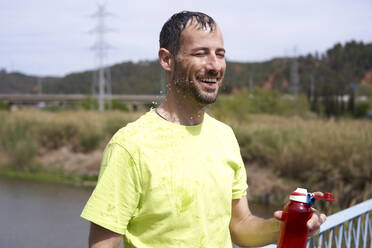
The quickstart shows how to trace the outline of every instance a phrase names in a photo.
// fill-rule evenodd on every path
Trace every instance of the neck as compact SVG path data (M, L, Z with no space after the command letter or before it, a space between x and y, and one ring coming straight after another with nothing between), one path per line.
M195 102L195 100L193 104L190 104L190 99L184 97L176 96L169 91L164 101L156 110L157 114L168 121L182 125L189 126L196 125L200 124L203 120L205 111L205 106Z

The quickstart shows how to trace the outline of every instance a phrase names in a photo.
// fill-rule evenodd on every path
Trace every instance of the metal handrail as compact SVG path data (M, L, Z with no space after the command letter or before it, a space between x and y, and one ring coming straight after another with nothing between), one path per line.
M372 231L370 213L372 210L372 197L371 199L344 210L336 213L328 217L326 222L321 226L320 233L314 237L309 239L307 244L307 248L323 248L321 247L329 248L334 247L338 248L345 247L347 248L354 247L372 248Z
M315 237L309 238L306 248L330 248L334 247L339 248L343 247L348 248L354 247L359 248L359 247L366 248L372 248L372 229L370 212L372 212L372 198L368 200L327 217L326 222L321 226L320 231ZM267 245L263 248L275 248L277 245Z

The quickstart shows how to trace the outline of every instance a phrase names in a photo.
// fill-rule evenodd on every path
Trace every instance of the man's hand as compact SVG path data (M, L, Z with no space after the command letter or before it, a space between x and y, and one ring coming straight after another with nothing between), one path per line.
M326 220L326 215L321 213L317 210L313 208L312 207L313 212L312 217L308 220L307 225L309 231L308 236L310 237L314 236L319 233L320 229L320 225L324 223ZM274 217L279 220L281 219L282 213L284 211L277 211L274 213ZM323 197L324 194L321 192L314 192L315 195Z
M308 236L311 237L319 233L320 229L320 225L324 223L326 220L326 215L321 213L317 210L313 208L311 209L314 211L312 216L308 222L307 221L307 226L309 230L309 232ZM314 192L314 195L322 197L325 195L321 192Z
M307 226L309 230L309 232L308 236L311 237L319 233L320 229L320 225L324 223L326 220L326 215L321 213L315 209L313 207L313 214L311 218L307 223Z

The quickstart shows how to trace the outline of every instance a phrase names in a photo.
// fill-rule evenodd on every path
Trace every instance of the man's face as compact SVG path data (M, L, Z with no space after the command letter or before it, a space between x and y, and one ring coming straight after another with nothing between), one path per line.
M191 97L200 104L204 105L212 103L216 100L220 86L222 82L226 68L224 44L222 34L217 25L211 33L210 28L204 29L190 22L181 33L180 47L175 59L174 69L172 79L174 83L175 90L184 97Z

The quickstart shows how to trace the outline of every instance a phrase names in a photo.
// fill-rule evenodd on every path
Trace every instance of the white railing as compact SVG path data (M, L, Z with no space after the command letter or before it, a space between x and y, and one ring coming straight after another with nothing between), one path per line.
M314 237L309 239L306 248L352 248L372 248L372 227L371 223L372 201L372 197L371 199L356 205L327 217L326 222L321 226L320 233ZM275 248L277 245L268 245L263 248Z

